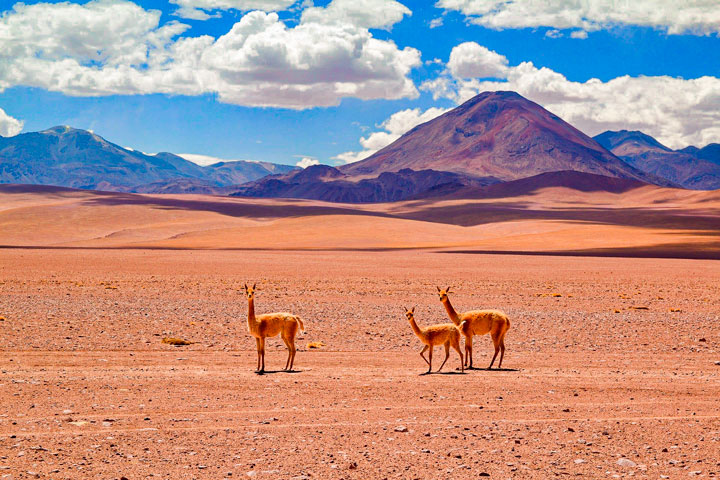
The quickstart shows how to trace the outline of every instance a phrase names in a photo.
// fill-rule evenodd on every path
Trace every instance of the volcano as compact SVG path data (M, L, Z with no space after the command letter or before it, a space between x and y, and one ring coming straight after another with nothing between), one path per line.
M362 177L373 177L385 172L396 172L403 169L447 171L475 177L492 177L505 181L535 176L547 172L574 171L670 186L672 182L629 165L598 143L546 109L514 92L500 91L481 93L454 109L430 121L415 127L391 144L364 160L341 167L343 174Z

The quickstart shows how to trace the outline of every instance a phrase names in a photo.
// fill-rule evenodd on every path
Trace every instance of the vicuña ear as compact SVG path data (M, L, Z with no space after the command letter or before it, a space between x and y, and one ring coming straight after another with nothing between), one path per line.
M449 293L451 288L453 287L449 286L446 288L446 293Z
M413 314L415 310L415 306L413 306L411 310L411 311Z
M256 283L253 284L253 289L256 289Z
M440 287L436 286L436 287L438 291L438 292L442 292L441 291Z
M247 284L244 284L244 288L246 292L248 291L248 287Z

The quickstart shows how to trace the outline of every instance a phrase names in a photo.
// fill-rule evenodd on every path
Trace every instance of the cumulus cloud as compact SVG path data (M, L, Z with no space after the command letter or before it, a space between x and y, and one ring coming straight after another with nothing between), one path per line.
M605 130L631 129L646 132L671 148L680 148L691 144L700 145L720 141L720 78L707 76L694 79L685 79L666 76L621 76L605 82L598 79L591 79L585 82L570 81L565 76L546 67L538 68L531 62L524 62L516 66L508 66L504 76L498 79L469 78L454 75L449 65L444 74L423 84L421 88L431 92L435 98L448 98L460 103L483 91L513 90L553 112L589 135L595 135Z
M301 160L296 163L296 166L304 169L310 166L317 165L319 165L319 161L317 159L308 157L303 157Z
M350 151L339 154L332 159L338 160L344 163L352 163L364 159L398 139L404 134L416 126L429 121L446 112L448 109L432 107L422 112L419 108L402 110L397 112L392 115L378 126L381 130L370 133L367 137L360 138L359 142L363 149L362 151Z
M320 17L334 17L333 8L342 10L345 0L335 0L325 8L310 7L314 13L294 27L289 27L275 14L255 10L246 14L225 34L217 38L209 36L181 37L188 26L178 22L170 22L160 26L160 11L146 10L126 0L94 0L82 5L66 3L25 5L20 3L0 17L0 37L4 42L0 54L0 90L17 85L33 86L76 96L161 93L191 95L215 93L222 102L252 106L284 107L299 109L338 104L342 98L381 99L415 98L418 93L409 75L412 68L420 65L420 53L411 47L399 49L393 42L374 38L367 28L349 23L334 23ZM361 24L386 25L398 16L391 13L384 20L361 20Z
M688 1L666 0L635 0L629 1L605 0L438 0L436 7L462 12L473 23L494 29L505 29L547 27L563 30L572 28L593 31L617 26L631 25L655 28L671 34L688 34L705 35L720 33L720 3L715 0L698 0Z
M0 107L0 136L7 137L11 137L16 135L21 132L24 122L20 120L16 119L9 115Z
M297 0L170 0L170 3L176 4L180 7L174 14L184 18L199 20L205 20L209 18L219 16L219 14L212 15L207 13L208 11L221 10L228 10L232 9L240 11L258 10L269 11L279 11L284 10L291 6Z
M571 32L570 37L576 39L587 39L588 37L588 33L584 30L576 30Z
M447 67L451 74L456 77L461 78L479 77L480 78L502 77L506 74L508 61L506 57L488 49L474 42L466 42L458 45L452 49Z
M405 15L411 15L411 11L399 2L392 0L334 0L326 7L311 7L304 10L301 19L302 23L330 24L334 25L347 24L362 28L372 28L387 29L402 20Z

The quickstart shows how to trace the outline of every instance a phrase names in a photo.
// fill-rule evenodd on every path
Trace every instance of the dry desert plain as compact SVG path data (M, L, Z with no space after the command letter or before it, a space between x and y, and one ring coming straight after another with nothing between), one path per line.
M0 187L0 378L0 478L106 479L173 478L551 478L568 476L590 478L711 478L720 476L720 264L718 260L719 194L647 188L616 194L551 189L505 199L422 201L360 206L285 200L255 200L194 196L146 196L46 188ZM408 326L401 307L415 305L420 325L447 321L434 286L452 284L456 309L500 308L512 321L503 370L455 372L458 360L453 352L443 374L422 376L421 345ZM308 332L299 337L295 373L254 374L255 350L246 328L247 302L239 290L246 281L258 282L257 312L289 310L303 317ZM269 341L267 368L275 371L284 365L286 352L278 338ZM490 339L476 338L475 362L482 367L491 359ZM196 342L180 348L161 343L169 335ZM308 342L323 341L326 347L309 351ZM458 251L505 251L513 254L462 253Z

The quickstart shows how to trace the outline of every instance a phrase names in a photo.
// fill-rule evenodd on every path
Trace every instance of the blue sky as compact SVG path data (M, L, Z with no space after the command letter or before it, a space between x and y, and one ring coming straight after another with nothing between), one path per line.
M303 1L279 0L109 0L61 2L24 1L25 6L3 1L0 33L0 133L7 135L65 124L94 131L110 141L147 152L166 151L204 155L226 159L249 159L294 164L300 161L339 164L370 154L419 122L427 120L483 90L513 89L546 107L592 136L607 129L641 129L674 148L720 141L720 8L715 1L699 1L687 8L665 0L637 0L633 10L613 10L616 1L581 2L566 0L539 2L460 0L419 1L365 0ZM248 25L241 35L240 23Z

